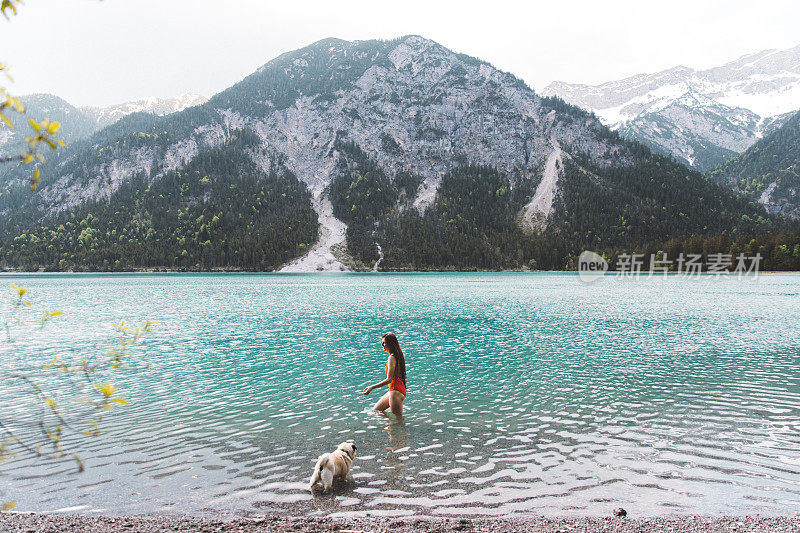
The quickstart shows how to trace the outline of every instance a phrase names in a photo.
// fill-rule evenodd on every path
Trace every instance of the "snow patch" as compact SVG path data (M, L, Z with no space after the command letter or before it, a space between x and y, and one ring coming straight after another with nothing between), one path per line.
M729 106L742 107L751 110L760 116L767 117L797 110L800 106L800 79L771 91L757 91L753 84L748 83L731 89L716 99L720 102ZM765 86L776 84L771 80L767 81L763 80Z
M162 116L174 113L193 106L204 104L208 100L204 96L192 93L187 93L176 97L168 98L147 97L141 99L103 107L84 106L79 108L83 112L93 115L99 127L103 127L111 124L132 113L141 112Z

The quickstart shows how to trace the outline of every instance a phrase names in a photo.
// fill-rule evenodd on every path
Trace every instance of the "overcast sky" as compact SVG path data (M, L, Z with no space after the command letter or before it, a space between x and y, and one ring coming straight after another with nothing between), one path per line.
M800 2L792 0L761 1L675 0L668 1L560 0L545 2L405 0L401 2L353 1L187 0L26 0L17 17L0 21L0 61L11 64L14 83L7 86L15 95L48 91L76 105L105 105L148 96L171 96L192 91L208 97L236 82L276 56L326 37L360 40L418 34L436 41L456 51L474 55L520 77L538 91L552 80L598 83L642 72L653 72L680 64L698 69L716 66L745 54L771 48L786 49L800 44Z

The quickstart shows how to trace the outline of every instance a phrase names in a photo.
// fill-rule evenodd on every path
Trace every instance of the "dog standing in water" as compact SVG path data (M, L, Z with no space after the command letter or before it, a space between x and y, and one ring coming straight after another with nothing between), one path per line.
M326 493L331 489L334 481L345 479L348 475L352 462L355 457L356 447L353 443L345 442L340 444L334 452L321 454L316 464L309 483L309 488L313 493L316 488L321 487L321 492Z

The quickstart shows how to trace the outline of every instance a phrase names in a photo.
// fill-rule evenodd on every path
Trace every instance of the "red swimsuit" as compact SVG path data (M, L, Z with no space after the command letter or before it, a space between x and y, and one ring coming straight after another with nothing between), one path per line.
M401 392L405 397L406 393L406 388L401 378L395 377L389 384L389 391L397 391ZM385 372L388 378L388 360L387 362Z

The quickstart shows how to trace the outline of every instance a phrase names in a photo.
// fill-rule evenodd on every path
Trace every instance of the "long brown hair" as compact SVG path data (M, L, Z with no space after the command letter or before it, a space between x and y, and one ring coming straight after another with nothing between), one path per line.
M382 337L390 354L394 356L397 360L399 376L405 386L406 384L406 368L404 355L401 349L397 338L394 333L384 333Z

